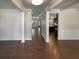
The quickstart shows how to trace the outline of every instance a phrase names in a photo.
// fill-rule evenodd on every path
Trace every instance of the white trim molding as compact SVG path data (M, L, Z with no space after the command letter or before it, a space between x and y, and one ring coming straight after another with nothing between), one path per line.
M46 10L50 10L54 8L52 7L54 7L61 3L63 0L52 0L52 1L46 8Z
M22 40L18 38L19 39L14 38L16 39L12 39L8 38L9 39L5 38L7 39L0 39L0 41L11 41Z
M22 38L21 42L24 43L25 42L24 35L24 13L23 11L21 15L22 15L21 24L22 24L21 28L22 26Z
M26 40L32 40L32 38L23 38Z
M46 42L49 43L49 12L47 10L46 15Z

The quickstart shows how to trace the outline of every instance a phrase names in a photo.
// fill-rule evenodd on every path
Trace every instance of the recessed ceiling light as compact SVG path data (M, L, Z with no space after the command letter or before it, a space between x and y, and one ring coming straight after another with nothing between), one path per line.
M32 4L35 5L41 5L43 2L43 0L32 0Z

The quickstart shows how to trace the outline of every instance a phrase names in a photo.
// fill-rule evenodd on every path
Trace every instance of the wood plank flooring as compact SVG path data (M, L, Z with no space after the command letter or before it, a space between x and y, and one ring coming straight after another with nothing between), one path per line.
M50 43L48 44L45 43L43 38L41 37L40 33L37 29L33 28L35 29L32 29L32 39L34 40L30 41L26 41L23 45L20 41L0 41L0 59L79 59L79 41L57 41L54 35L54 33L51 33L50 36Z
M0 42L0 59L50 59L48 52L48 47L44 41L40 34L36 28L35 28L33 29L32 30L32 41L27 41L23 44L19 41L6 41Z
M51 32L50 33L49 35L50 39L50 47L51 45L50 50L52 56L53 54L55 58L54 59L79 59L79 40L60 40L58 41L55 36L55 33ZM53 59L53 56L52 58Z

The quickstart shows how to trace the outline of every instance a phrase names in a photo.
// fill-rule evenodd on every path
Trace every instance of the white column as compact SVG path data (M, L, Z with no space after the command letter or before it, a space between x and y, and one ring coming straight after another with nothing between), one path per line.
M25 22L24 27L24 39L27 40L32 40L32 10L30 9L25 9L25 18L24 16L25 19L24 24Z
M24 12L21 13L22 17L21 22L22 26L21 24L22 32L22 38L21 42L24 43L25 42L24 35Z
M47 10L46 15L46 42L49 43L49 12Z

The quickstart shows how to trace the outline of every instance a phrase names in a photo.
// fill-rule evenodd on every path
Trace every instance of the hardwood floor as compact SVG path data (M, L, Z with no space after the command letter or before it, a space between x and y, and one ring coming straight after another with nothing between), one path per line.
M20 43L20 41L5 41L1 42L0 40L0 59L50 59L48 52L48 47L41 36L37 29L33 28L35 29L32 29L32 33L33 37L32 35L33 40L31 41L26 41L25 44Z
M57 41L54 35L54 33L51 33L50 36L50 43L48 44L45 43L43 38L41 37L40 33L37 29L33 28L35 29L32 29L32 39L34 40L30 41L26 41L23 45L20 41L0 41L0 59L79 59L79 41Z
M53 54L55 58L54 59L79 59L79 41L77 40L60 40L58 41L55 37L55 33L51 33L49 34L50 40L50 47L51 45L50 50L52 56ZM53 56L52 58L53 59Z

